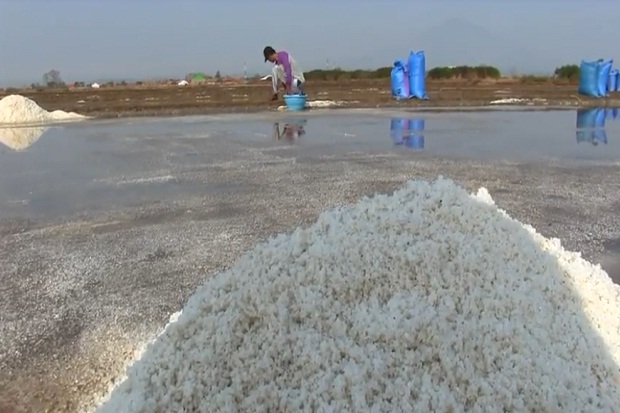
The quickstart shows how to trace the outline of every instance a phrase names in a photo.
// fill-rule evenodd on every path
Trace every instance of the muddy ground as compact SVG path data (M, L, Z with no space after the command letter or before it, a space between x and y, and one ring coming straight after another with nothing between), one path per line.
M0 92L0 98L11 93L19 93L34 100L45 109L71 111L98 117L145 116L169 116L226 112L250 112L277 108L282 102L268 102L271 95L270 80L258 83L235 85L168 86L113 87L97 89L85 88L66 90L25 89ZM412 100L397 103L391 96L389 80L357 80L337 82L308 81L306 88L310 100L333 100L346 102L346 107L410 107L415 108L488 106L492 101L507 98L537 99L523 104L542 107L613 106L620 106L620 94L614 94L606 99L592 99L577 95L577 84L555 84L551 81L531 83L518 80L482 81L429 81L427 85L428 101Z

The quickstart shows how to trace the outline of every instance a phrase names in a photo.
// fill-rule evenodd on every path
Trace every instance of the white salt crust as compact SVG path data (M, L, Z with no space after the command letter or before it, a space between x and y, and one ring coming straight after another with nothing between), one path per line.
M498 210L484 187L474 196L442 177L433 183L413 181L392 195L361 199L355 206L324 212L313 226L282 235L257 246L231 269L212 278L192 296L182 314L147 349L98 412L104 413L141 412L454 412L620 412L620 290L600 268L563 249L558 240L549 240Z
M0 124L12 125L27 124L44 124L65 121L80 120L85 118L85 116L70 112L65 112L60 110L49 112L39 106L31 99L18 95L9 95L0 100Z

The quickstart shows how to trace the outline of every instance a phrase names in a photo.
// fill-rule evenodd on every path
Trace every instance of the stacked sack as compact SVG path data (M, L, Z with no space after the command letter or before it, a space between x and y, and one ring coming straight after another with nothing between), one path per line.
M424 51L416 52L412 51L407 62L400 59L395 61L391 74L391 88L392 96L398 100L414 98L427 100L428 98L426 94L425 81L426 72L425 67L425 56Z
M600 59L596 61L582 61L580 66L579 87L578 92L584 96L600 98L608 96L610 92L617 92L620 86L618 70L612 69L613 64L613 60L606 60Z

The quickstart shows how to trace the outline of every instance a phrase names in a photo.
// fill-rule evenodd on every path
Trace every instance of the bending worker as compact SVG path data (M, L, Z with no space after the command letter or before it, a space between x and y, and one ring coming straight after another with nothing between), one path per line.
M286 94L303 94L303 84L305 81L304 74L294 58L290 54L285 51L276 52L271 46L266 46L263 51L265 62L269 61L274 64L272 71L272 80L273 94L271 100L274 101L278 99L278 92L279 86L283 86Z

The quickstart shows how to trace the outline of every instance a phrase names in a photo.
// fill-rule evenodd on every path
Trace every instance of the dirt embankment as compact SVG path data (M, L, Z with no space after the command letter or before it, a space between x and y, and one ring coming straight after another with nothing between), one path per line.
M18 93L34 100L47 110L64 110L99 117L148 116L161 116L235 112L251 112L277 108L282 102L269 103L270 91L270 81L252 84L228 85L115 87L97 89L83 88L68 90L39 90L29 89L0 92L0 98L11 93ZM620 94L614 94L606 99L592 99L577 95L577 84L555 84L551 82L529 83L518 80L480 81L431 81L427 83L428 101L413 100L398 102L391 98L389 80L353 80L332 82L308 82L307 89L310 100L331 100L344 102L346 107L407 107L416 108L489 106L498 101L529 106L548 107L620 106Z

